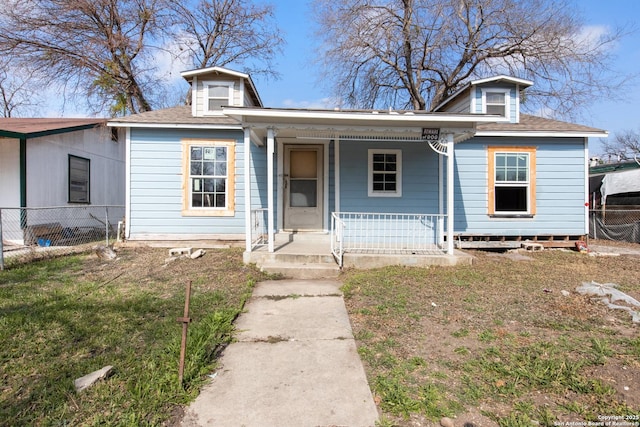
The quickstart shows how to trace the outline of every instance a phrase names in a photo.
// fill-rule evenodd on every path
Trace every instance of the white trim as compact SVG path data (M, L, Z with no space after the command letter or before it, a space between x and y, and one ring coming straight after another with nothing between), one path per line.
M191 104L192 116L195 117L197 116L197 100L198 90L197 92L198 81L197 76L194 76L194 78L191 84Z
M451 133L446 134L447 154L447 255L453 255L454 251L454 151L455 147L454 140L454 135Z
M268 199L267 203L268 213L268 253L274 253L274 179L273 175L274 171L274 141L275 137L273 128L269 128L267 131L267 195Z
M216 72L216 73L225 74L232 76L247 79L251 77L247 74L229 69L217 66L210 67L183 71L179 74L184 78Z
M209 86L218 86L222 87L227 86L228 90L227 98L229 106L233 106L234 102L234 89L235 85L233 81L226 81L208 80L202 82L203 87L202 91L203 95L202 103L203 101L203 115L224 115L222 108L220 110L216 109L213 110L209 109L209 102L210 98L215 99L225 99L221 97L213 97L213 98L209 96Z
M567 137L584 138L607 137L609 132L594 132L592 133L584 132L538 131L519 131L515 130L513 131L477 131L475 134L476 137L483 137L487 136L496 137L508 137L512 136L527 137L561 137L565 138Z
M480 116L476 114L450 114L446 115L441 113L417 113L413 111L399 112L377 111L358 111L308 110L248 108L244 107L225 107L222 112L231 117L249 118L288 119L307 119L342 121L350 120L357 121L368 121L375 120L376 122L387 121L394 123L415 123L419 125L426 122L457 122L462 124L489 123L501 121L494 116Z
M330 141L325 141L327 142L322 143L323 147L323 157L324 155L323 164L323 176L323 189L324 193L323 198L324 207L323 220L323 229L325 233L329 232L330 228L329 201L329 176L330 178L329 169L329 149Z
M280 232L284 230L284 160L284 143L278 137L277 141L277 166L276 170L278 171L277 180L277 190L276 206L278 207L277 212L277 228Z
M402 197L402 150L398 149L368 149L368 197ZM396 179L396 189L394 192L388 191L373 191L373 176L374 172L373 167L373 156L376 154L396 154L396 169L395 173Z
M243 126L240 124L235 125L225 124L209 124L187 123L178 124L166 123L123 122L112 121L106 124L109 127L136 128L155 128L162 129L166 128L171 129L194 129L217 130L242 130Z
M520 85L516 83L515 102L515 111L516 115L515 119L515 123L519 123L520 121Z
M439 213L442 217L444 214L444 160L442 154L438 154L438 199ZM444 242L444 233L443 227L440 227L438 231L440 234L440 241L438 242L441 246ZM444 226L441 221L441 226Z
M125 151L125 179L126 183L125 194L125 239L130 239L131 221L131 131L128 127L125 132L125 142L126 146Z
M508 120L511 120L511 89L499 88L481 88L481 109L480 113L487 114L487 103L486 99L487 97L487 93L500 93L504 94L505 101L504 106L505 110L505 114L503 117Z
M334 187L335 195L334 193L335 205L335 212L341 212L340 207L341 203L340 194L341 189L340 186L340 141L338 137L334 141L334 181L335 179Z
M251 148L251 128L244 128L244 181L245 189L244 193L245 203L245 244L246 252L251 252L252 248L252 238L251 231L252 233L251 212L252 207L251 200L251 160L250 156Z
M526 87L531 86L535 83L533 81L515 77L504 75L495 76L481 79L474 80L469 83L472 85L477 85L492 82L498 82L505 81L511 83L519 84Z

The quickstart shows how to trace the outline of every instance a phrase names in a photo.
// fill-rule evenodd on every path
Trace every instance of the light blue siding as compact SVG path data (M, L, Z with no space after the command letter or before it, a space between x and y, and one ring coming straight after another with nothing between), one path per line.
M585 233L585 180L584 141L580 138L493 138L485 137L472 139L456 145L454 182L455 186L455 233L461 233L483 235L580 235ZM488 213L488 161L487 146L513 146L536 147L536 213L533 218L489 218Z
M151 234L244 234L245 229L244 136L242 131L199 130L131 129L131 195L130 204L131 208L130 223L131 236ZM231 217L205 217L181 216L183 201L182 140L186 138L215 139L236 139L235 154L235 215ZM252 197L252 207L266 206L266 156L263 148L251 145L253 172L251 177ZM255 170L260 176L256 178Z
M438 213L438 155L434 152L424 143L396 143L353 141L342 141L340 145L340 169L341 211L346 212L405 213L416 213L431 214ZM402 153L402 197L368 197L368 149L379 149L400 149Z

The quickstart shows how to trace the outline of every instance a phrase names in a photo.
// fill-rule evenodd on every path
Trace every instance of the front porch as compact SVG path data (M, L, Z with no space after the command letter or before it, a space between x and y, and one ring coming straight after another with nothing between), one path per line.
M333 278L338 276L341 270L338 261L332 251L332 237L331 233L313 232L306 233L302 232L294 233L281 232L274 235L274 251L270 252L267 244L256 244L252 251L244 253L244 262L255 264L263 271L276 274L281 274L286 277L302 279L323 278ZM364 248L351 248L345 251L342 256L342 267L366 269L395 265L422 267L434 265L443 265L447 266L472 263L472 256L456 249L452 256L438 248L417 250L405 249L368 249Z

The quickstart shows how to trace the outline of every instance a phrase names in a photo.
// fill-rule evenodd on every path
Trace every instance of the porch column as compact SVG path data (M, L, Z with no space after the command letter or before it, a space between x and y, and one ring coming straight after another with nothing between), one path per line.
M245 189L244 193L245 203L245 238L246 252L252 252L252 220L251 213L252 209L251 202L251 178L250 167L251 139L250 137L251 133L250 128L244 128L244 181Z
M274 252L274 154L275 150L274 147L274 137L275 133L272 127L267 130L267 175L268 185L267 192L268 198L267 202L268 214L268 252Z
M454 236L453 238L454 230L454 137L453 133L446 134L447 156L447 255L453 255L454 251Z

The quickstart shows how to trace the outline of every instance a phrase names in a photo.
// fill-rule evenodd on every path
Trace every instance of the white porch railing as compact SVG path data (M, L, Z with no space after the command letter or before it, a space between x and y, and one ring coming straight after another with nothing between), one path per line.
M342 267L342 255L347 252L360 253L403 254L439 254L446 253L444 246L444 222L447 215L431 214L366 213L342 212L336 212L332 214L331 229L331 246L332 252Z
M268 229L267 218L268 208L261 208L259 209L251 210L251 243L252 249L261 246L268 245Z

